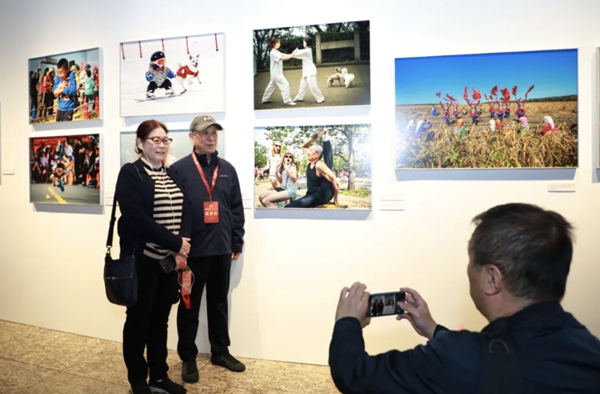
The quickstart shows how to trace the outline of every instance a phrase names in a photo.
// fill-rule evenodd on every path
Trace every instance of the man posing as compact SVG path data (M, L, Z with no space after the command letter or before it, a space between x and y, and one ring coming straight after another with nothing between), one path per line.
M307 188L307 192L305 196L296 200L285 206L285 208L309 208L328 203L333 197L335 205L338 205L338 198L339 186L331 169L333 166L333 156L328 134L327 129L323 129L317 133L314 133L302 146L303 153L309 162L306 170ZM313 144L319 137L323 137L323 147Z
M559 214L526 204L508 204L495 207L473 218L476 227L468 245L469 263L467 269L471 297L476 307L490 323L480 333L447 330L432 319L426 303L416 291L405 287L406 301L401 306L406 312L396 318L408 320L419 334L429 339L427 345L402 352L394 350L375 356L365 354L362 330L370 321L366 317L369 295L364 284L356 282L350 289L343 288L338 306L329 362L334 382L342 393L459 393L463 394L474 393L600 393L600 342L570 314L562 309L560 302L564 294L573 251L571 225Z
M191 250L187 262L195 278L190 297L191 307L188 309L183 301L179 304L177 322L179 339L178 344L178 353L182 361L182 379L189 383L198 382L199 376L196 361L198 350L195 344L199 322L199 310L203 289L206 284L207 297L208 333L212 356L210 362L236 372L244 372L245 365L229 354L228 311L227 297L230 281L231 261L238 259L242 252L244 229L244 215L240 188L236 170L230 163L219 157L217 152L218 132L222 127L210 116L198 116L191 122L189 135L195 145L192 154L176 162L172 168L181 175L183 190L191 204L192 218Z

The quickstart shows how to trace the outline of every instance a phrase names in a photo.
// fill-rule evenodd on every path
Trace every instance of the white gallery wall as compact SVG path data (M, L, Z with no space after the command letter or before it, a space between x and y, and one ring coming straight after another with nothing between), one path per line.
M126 311L106 301L102 279L104 246L111 207L34 206L29 203L28 138L36 136L101 132L103 196L111 196L119 169L120 131L133 130L146 118L120 118L119 113L119 42L224 32L225 38L225 113L212 113L225 128L225 157L237 167L243 194L253 197L253 130L255 126L351 123L371 123L373 147L373 211L362 216L341 212L276 213L259 217L253 209L247 209L245 247L242 258L233 264L230 310L231 351L235 356L325 364L340 289L360 279L373 292L391 291L405 285L417 289L427 300L436 321L449 327L480 330L486 323L470 301L466 274L467 242L472 231L471 217L499 203L531 202L558 211L572 221L576 229L575 255L563 305L596 335L600 336L600 315L596 301L600 298L600 186L597 179L598 143L598 61L600 1L539 0L494 2L393 0L329 2L222 1L115 1L93 2L0 0L0 156L2 173L0 188L0 319L106 339L120 341ZM470 171L442 173L429 180L398 180L394 167L393 143L395 127L394 58L405 57L559 49L579 49L579 168L563 182L573 185L575 192L551 194L544 170L531 176L518 171ZM371 107L361 108L327 108L253 112L252 29L364 20L371 22ZM28 123L27 59L95 47L102 48L102 121L32 127ZM391 317L374 319L365 332L367 350L372 353L394 348L405 349L424 342L407 324ZM158 117L172 129L186 128L193 115ZM383 200L394 194L403 199L402 211L382 211ZM205 318L201 323L198 343L203 353L208 351ZM175 307L169 330L169 348L176 346Z

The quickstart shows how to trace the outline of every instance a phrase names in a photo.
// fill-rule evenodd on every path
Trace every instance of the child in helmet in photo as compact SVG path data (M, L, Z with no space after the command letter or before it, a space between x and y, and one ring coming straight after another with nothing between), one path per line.
M67 175L66 171L65 170L63 162L59 162L53 170L52 175L51 173L50 180L51 180L54 187L59 187L62 193L65 191L65 186Z
M146 94L149 99L155 97L154 91L158 88L165 89L165 95L170 95L174 94L170 78L175 78L176 75L170 68L166 67L166 60L164 52L160 51L152 53L149 69L146 73L146 79L149 83Z

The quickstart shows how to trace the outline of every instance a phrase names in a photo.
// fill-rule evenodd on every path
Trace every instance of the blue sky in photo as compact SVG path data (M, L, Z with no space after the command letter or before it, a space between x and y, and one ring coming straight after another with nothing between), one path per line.
M483 103L485 99L484 94L489 94L496 84L499 89L506 88L512 91L513 86L518 85L517 94L521 99L531 85L536 85L527 98L532 99L577 94L577 49L561 50L465 55L395 59L395 73L396 105L419 104L429 104L438 103L437 92L441 92L443 98L448 93L465 105L463 97L465 86L469 87L469 97L473 92L473 88L480 89Z

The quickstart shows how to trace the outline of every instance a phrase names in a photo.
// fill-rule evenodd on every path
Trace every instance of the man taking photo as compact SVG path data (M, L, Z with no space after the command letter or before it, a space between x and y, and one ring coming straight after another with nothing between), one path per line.
M429 339L428 343L403 352L396 350L370 357L365 351L362 330L371 321L366 317L369 295L364 284L358 282L342 291L338 305L329 361L333 380L341 393L462 393L600 393L600 341L571 315L563 310L560 303L564 295L573 252L571 226L560 214L527 204L508 204L495 207L475 217L473 221L476 227L468 244L469 263L467 269L471 297L476 307L489 323L480 333L465 331L451 331L436 323L431 316L427 304L417 291L405 287L406 298L402 306L405 313L398 315L397 320L408 320L419 334Z

